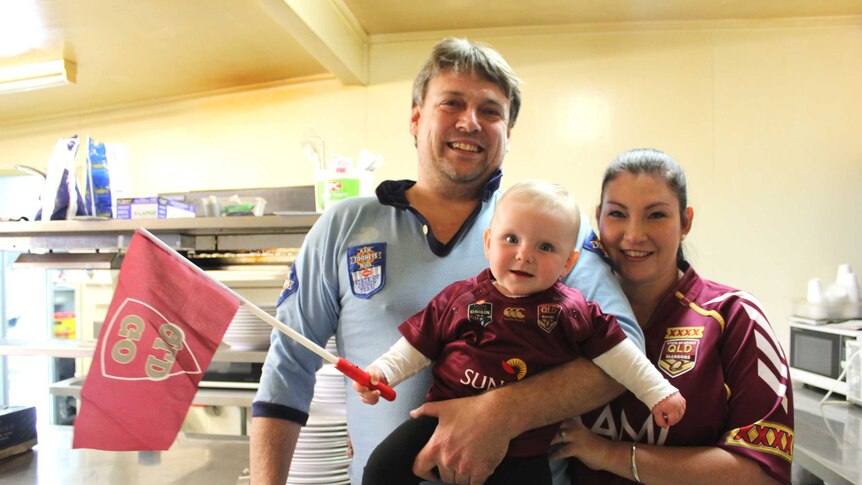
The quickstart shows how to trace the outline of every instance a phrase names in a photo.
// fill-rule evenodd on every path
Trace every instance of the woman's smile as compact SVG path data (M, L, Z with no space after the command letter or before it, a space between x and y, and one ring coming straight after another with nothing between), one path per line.
M630 261L640 261L645 259L655 253L651 251L628 250L623 249L621 251L624 256Z

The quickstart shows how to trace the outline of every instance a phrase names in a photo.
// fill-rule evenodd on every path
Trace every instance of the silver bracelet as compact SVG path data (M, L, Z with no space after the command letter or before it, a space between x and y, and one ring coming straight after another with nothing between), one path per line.
M631 471L635 481L638 483L642 483L639 477L637 468L636 459L636 442L632 442L631 451Z

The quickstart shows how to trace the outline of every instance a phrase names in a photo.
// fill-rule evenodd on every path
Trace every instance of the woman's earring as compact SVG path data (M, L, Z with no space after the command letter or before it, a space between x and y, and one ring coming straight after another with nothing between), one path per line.
M687 235L688 234L682 234L681 237L681 241L684 241L686 239Z

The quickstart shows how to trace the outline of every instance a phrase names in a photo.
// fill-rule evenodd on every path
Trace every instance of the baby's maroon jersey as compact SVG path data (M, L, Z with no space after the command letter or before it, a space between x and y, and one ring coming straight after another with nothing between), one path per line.
M529 377L549 368L568 362L581 355L594 359L627 338L613 316L604 315L595 303L586 301L581 293L558 282L550 289L530 296L515 298L506 297L493 286L490 271L486 269L476 277L452 284L435 297L428 306L401 325L399 329L408 342L434 363L433 372L434 379L426 400L435 401L475 395L497 387ZM558 424L526 432L513 440L509 448L508 456L533 456L547 450ZM519 413L518 402L512 402L512 413Z

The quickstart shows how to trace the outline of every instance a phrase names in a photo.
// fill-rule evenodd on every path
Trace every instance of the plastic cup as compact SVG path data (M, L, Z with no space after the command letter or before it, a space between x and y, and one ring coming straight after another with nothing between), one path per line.
M839 283L845 288L847 292L847 296L848 300L852 302L856 302L860 301L860 293L858 280L853 272L842 274L840 277Z
M850 274L854 274L850 264L840 264L837 269L836 282L841 283L845 275Z
M807 302L812 303L818 304L823 302L824 298L824 294L822 284L820 278L813 278L808 281L807 294Z

